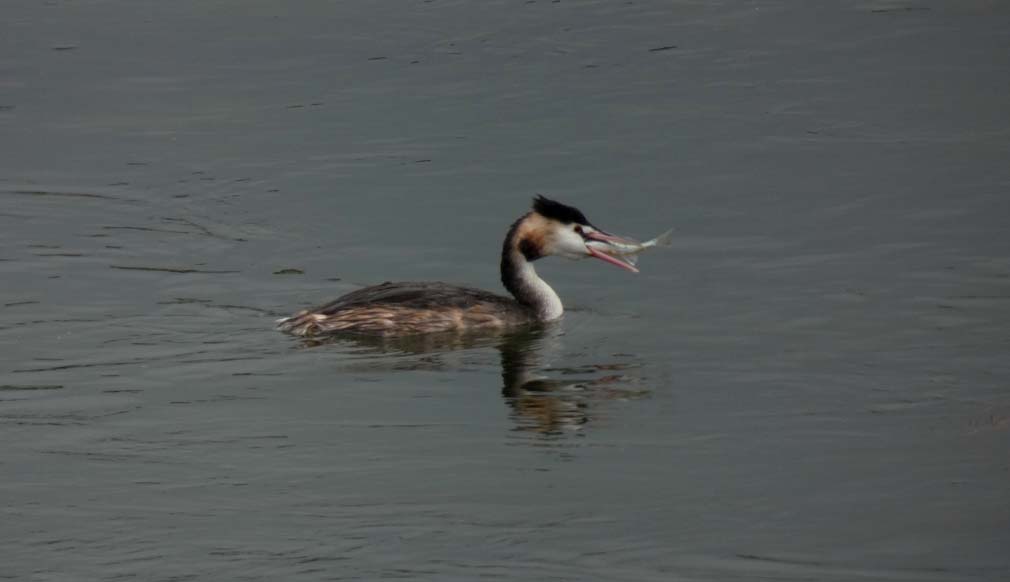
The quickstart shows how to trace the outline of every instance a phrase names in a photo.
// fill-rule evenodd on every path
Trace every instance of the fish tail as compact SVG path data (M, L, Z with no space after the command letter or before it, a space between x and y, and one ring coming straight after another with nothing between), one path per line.
M673 230L672 228L659 235L653 239L655 245L658 246L668 247L672 245Z

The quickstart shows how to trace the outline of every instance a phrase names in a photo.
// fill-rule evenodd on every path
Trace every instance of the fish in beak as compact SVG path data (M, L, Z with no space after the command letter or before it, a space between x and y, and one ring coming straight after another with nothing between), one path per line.
M601 230L593 228L584 228L582 234L585 241L588 255L634 273L640 272L633 263L622 257L621 249L637 244L636 241L607 233Z
M633 240L608 234L597 229L590 231L584 231L583 235L589 255L634 272L639 272L635 266L639 254L651 247L664 246L671 246L672 236L672 229L665 232L654 238L644 242L640 242Z
M661 245L669 247L671 235L669 231L647 242L642 242L608 233L592 225L580 210L538 195L533 202L533 212L528 220L533 221L532 216L539 216L542 221L532 228L541 230L541 239L546 238L547 244L540 243L538 256L556 255L571 259L578 259L590 256L635 273L639 272L635 265L637 261L637 255L649 247Z

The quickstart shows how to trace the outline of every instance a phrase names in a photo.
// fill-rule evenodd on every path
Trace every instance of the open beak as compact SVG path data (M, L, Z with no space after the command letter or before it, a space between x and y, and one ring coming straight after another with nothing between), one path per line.
M584 234L587 250L591 256L637 274L639 271L634 265L622 259L620 255L616 254L617 248L613 243L622 244L634 244L634 241L614 235L598 230L593 230ZM615 254L608 254L606 251L607 247L615 249ZM589 244L597 241L597 244Z
M584 233L584 237L588 240L596 240L610 243L611 242L623 244L634 244L635 241L607 233L597 229Z

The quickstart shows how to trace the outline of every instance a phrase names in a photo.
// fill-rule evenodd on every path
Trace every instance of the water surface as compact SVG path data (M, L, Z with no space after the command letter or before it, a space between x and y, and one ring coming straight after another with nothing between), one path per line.
M995 580L1010 577L1010 397L1010 241L1008 237L1010 9L993 2L411 2L7 3L0 27L0 360L1 577L20 580L772 580ZM306 344L271 330L275 317L384 279L445 280L498 290L497 253L506 228L537 191L577 205L600 227L643 238L677 227L673 250L644 255L637 277L598 262L543 261L538 267L570 308L561 324L501 337Z

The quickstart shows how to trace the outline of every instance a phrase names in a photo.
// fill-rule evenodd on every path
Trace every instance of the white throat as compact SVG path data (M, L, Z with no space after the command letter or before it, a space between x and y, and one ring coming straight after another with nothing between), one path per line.
M533 264L524 259L520 259L518 269L516 273L519 285L523 288L523 294L536 310L539 320L548 321L556 319L562 316L564 309L560 298L550 285L538 276Z

